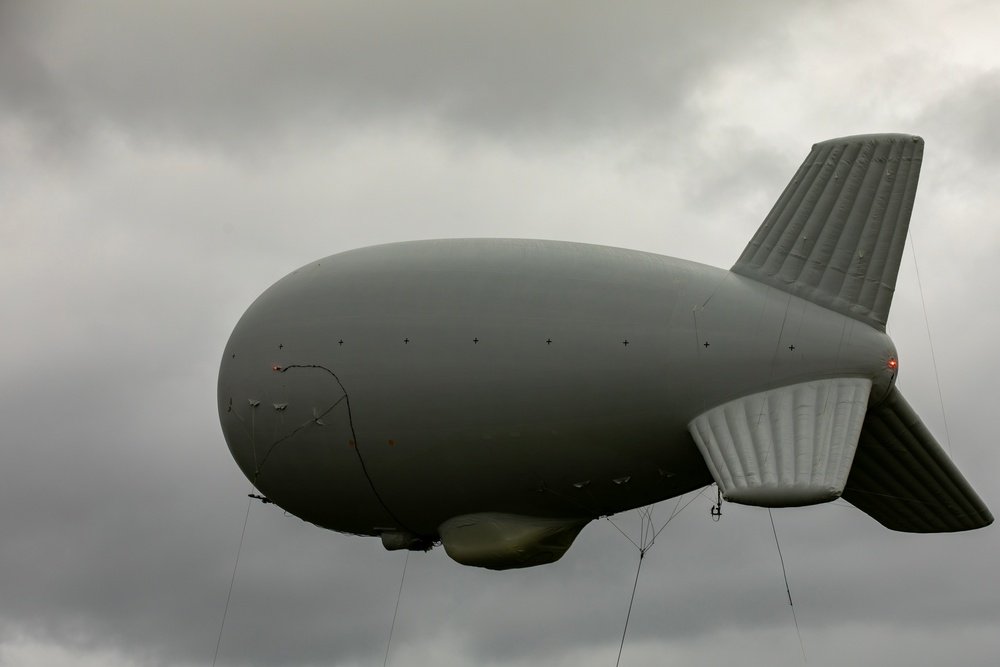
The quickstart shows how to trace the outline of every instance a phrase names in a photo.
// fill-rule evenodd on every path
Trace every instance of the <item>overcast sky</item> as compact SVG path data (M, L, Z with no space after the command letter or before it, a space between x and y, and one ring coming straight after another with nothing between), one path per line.
M996 445L1000 187L1000 3L987 1L611 3L585 2L0 2L0 523L0 665L212 665L247 508L249 485L228 453L216 415L216 378L224 344L242 312L271 283L316 258L380 242L441 237L529 237L607 244L730 267L814 142L861 132L910 132L926 138L924 165L889 327L902 359L899 386L992 510L1000 511L1000 450ZM890 532L845 503L773 512L801 636L800 647L767 511L730 505L713 524L709 489L667 525L644 561L620 664L994 666L1000 651L1000 529L923 537ZM379 540L326 532L268 505L252 504L218 654L218 665L380 665L415 665L615 665L638 559L637 549L607 519L592 523L556 565L498 573L457 565L440 549L410 555L400 590L405 553L384 551ZM615 516L617 527L637 540L638 514ZM652 511L658 528L676 505L667 500Z

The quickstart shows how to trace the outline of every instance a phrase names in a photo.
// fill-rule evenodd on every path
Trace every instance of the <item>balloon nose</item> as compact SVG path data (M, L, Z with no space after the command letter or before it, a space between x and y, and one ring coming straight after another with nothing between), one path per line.
M279 365L263 358L271 351L252 354L253 346L246 346L248 351L233 357L231 353L225 357L219 376L220 423L229 449L244 474L266 497L286 510L306 520L331 529L362 534L374 534L376 525L391 524L379 502L364 471L351 418L349 393L332 369L320 363Z

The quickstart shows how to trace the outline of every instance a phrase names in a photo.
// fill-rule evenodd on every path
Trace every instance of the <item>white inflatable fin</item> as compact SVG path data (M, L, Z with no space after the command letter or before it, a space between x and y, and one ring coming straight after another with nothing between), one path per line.
M850 471L866 411L871 385L870 379L845 377L821 379L769 390L739 398L706 411L689 423L689 429L725 499L736 503L768 507L802 506L832 501L842 494Z

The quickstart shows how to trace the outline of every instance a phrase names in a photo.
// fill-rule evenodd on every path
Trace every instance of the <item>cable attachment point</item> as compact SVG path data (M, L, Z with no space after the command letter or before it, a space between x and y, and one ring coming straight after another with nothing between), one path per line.
M260 500L264 504L272 504L274 502L261 495L258 495L251 493L246 495L250 498Z
M721 490L717 486L717 500L715 504L711 507L711 515L714 522L718 522L721 518L721 509L722 505Z

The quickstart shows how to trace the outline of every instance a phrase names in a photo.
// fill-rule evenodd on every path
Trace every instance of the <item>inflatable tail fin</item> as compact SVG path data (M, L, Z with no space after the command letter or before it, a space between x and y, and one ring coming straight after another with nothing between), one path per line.
M859 320L884 332L896 281L916 191L924 143L920 137L901 134L876 134L841 138L817 143L804 161L731 271L783 290Z
M890 529L905 532L951 532L969 530L987 526L993 522L993 516L982 501L899 392L895 388L886 400L869 410L865 418L853 463L842 497Z

